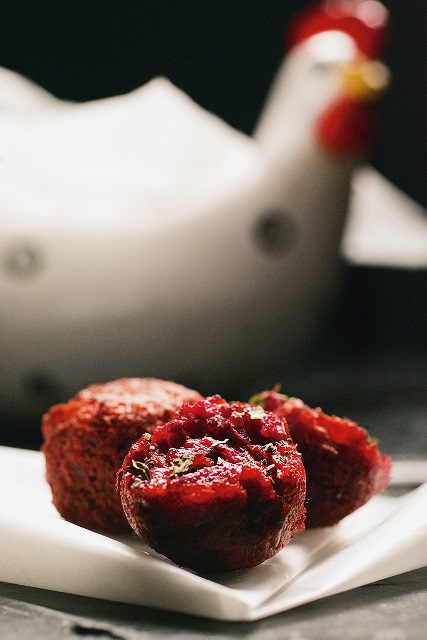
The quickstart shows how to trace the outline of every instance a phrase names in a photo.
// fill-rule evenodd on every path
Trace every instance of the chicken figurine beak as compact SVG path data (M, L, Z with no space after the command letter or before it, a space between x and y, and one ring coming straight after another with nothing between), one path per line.
M376 100L388 86L390 81L390 73L386 65L379 60L372 60L363 55L359 55L341 67L340 74L341 94L347 98L371 101Z

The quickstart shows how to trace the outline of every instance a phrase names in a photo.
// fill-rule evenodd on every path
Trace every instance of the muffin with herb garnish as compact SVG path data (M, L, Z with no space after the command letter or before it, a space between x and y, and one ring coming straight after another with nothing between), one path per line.
M301 458L290 437L285 420L260 408L239 402L228 403L218 395L192 403L185 403L170 422L156 428L152 435L145 435L131 447L117 476L124 510L132 528L144 542L176 563L202 573L239 569L254 566L277 554L304 525L305 473Z

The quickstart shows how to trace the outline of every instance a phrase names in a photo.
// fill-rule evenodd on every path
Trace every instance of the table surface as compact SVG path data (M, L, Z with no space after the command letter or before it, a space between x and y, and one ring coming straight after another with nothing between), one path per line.
M175 636L188 640L211 639L219 640L243 638L247 640L338 640L427 640L427 567L311 603L281 614L255 622L222 622L157 610L8 584L0 582L0 636L6 640L49 640L67 638L97 638L114 640L153 639Z

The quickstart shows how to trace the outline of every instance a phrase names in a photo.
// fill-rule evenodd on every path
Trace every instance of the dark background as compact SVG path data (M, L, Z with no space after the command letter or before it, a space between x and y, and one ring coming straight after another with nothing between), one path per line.
M164 75L206 109L213 111L233 126L248 133L252 132L274 74L282 57L284 32L292 14L311 3L306 1L264 0L196 0L82 1L17 2L0 13L0 64L26 75L61 99L84 101L127 92L160 75ZM381 402L388 408L390 402L427 407L427 271L347 266L342 297L325 331L298 364L273 374L288 390L331 411L348 410ZM422 205L427 206L425 149L426 81L426 0L383 0L391 15L391 30L385 60L392 72L392 85L379 104L382 126L371 160L373 165L400 188Z

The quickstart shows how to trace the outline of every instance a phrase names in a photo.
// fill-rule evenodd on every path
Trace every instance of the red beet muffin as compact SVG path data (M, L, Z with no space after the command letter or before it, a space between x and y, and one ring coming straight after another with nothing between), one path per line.
M295 532L304 528L305 473L300 456L290 438L285 421L272 414L244 403L228 403L218 395L191 404L185 403L169 423L156 428L152 436L144 436L132 446L117 477L124 510L131 526L144 542L176 563L202 573L240 569L254 566L273 556L287 544Z
M255 403L283 418L287 421L291 436L301 453L307 476L307 506L306 527L310 528L334 525L386 488L391 476L391 461L389 457L380 453L375 440L371 438L365 430L349 419L326 414L319 408L313 409L306 405L302 400L285 396L274 391L265 391L253 397L250 402Z
M130 530L121 506L120 497L115 488L116 473L131 445L145 432L152 432L156 426L168 421L184 401L195 401L202 397L199 393L172 382L149 378L125 378L103 384L92 385L81 391L67 403L54 405L42 418L43 451L46 459L46 478L51 487L53 503L61 515L67 520L90 529L110 533Z

